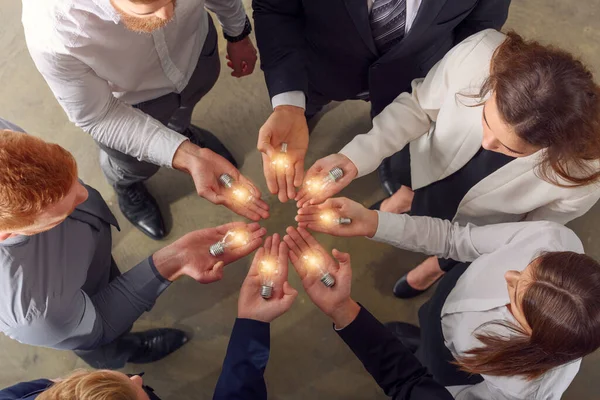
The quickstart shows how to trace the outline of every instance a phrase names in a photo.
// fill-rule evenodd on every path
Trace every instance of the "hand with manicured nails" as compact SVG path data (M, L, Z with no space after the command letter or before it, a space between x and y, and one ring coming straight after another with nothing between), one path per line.
M192 176L198 195L217 205L223 205L238 214L255 221L269 217L269 207L261 198L261 193L251 181L246 178L227 160L209 149L199 147L189 142L184 142L176 152L172 164L174 168L187 172ZM253 198L249 203L245 204L238 202L228 193L228 189L219 183L219 177L226 172L237 182L247 187L252 194Z
M262 245L262 237L266 234L266 230L257 223L246 224L241 222L235 222L216 227L199 230L188 233L173 243L156 252L152 257L153 261L158 272L167 280L173 281L184 275L188 276L201 283L211 283L222 279L224 266L246 256ZM229 230L246 230L249 234L249 240L245 245L238 247L231 247L226 249L225 253L217 257L212 256L209 252L210 246L222 239Z
M284 241L290 249L289 258L301 279L304 289L313 302L318 308L332 319L338 328L343 328L353 321L361 308L350 298L352 274L349 254L340 252L334 249L332 253L335 260L329 255L310 233L302 228L289 227L286 231L288 235L284 236ZM319 276L312 273L303 265L302 254L309 251L320 253L327 270L336 280L335 286L329 287L323 286Z
M308 205L314 205L322 203L327 199L333 196L349 185L358 174L358 170L352 161L344 155L338 153L330 155L319 160L307 171L302 187L295 197L298 208ZM345 175L337 181L330 184L324 189L313 192L308 188L306 182L313 179L320 180L324 178L335 167L341 168Z
M269 191L273 194L277 194L280 201L285 202L296 197L296 187L301 186L304 173L304 161L308 147L309 139L308 128L303 108L285 105L276 107L271 115L260 129L257 148L262 153L263 168ZM287 168L277 168L272 165L272 160L279 154L282 143L287 143L287 151L286 155L289 162Z
M358 203L347 198L332 198L319 205L309 205L299 209L296 217L299 227L336 236L346 237L363 236L373 237L377 231L378 223L378 214L375 210L370 210ZM352 220L351 224L345 225L341 225L330 221L331 216L349 218Z
M247 276L241 288L238 303L238 318L245 318L269 323L289 310L298 294L296 290L290 286L287 280L288 276L288 249L286 244L280 241L280 235L276 234L265 239L265 244L263 248L259 249L255 256ZM268 299L263 299L260 294L261 286L261 278L259 274L259 265L264 256L268 256L273 260L277 262L279 271L278 275L274 279L274 283L272 297Z

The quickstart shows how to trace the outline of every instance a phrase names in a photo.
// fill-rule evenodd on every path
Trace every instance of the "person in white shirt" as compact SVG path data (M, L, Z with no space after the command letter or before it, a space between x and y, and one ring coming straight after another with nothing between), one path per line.
M309 237L307 229L343 237L363 236L404 249L453 259L462 262L441 279L434 296L419 309L419 329L409 324L398 322L386 324L407 347L416 342L415 354L438 382L458 400L559 400L578 372L582 358L600 348L600 264L585 254L582 242L569 228L555 222L541 221L514 222L483 226L465 225L430 217L416 217L370 210L347 198L333 198L320 205L300 209L298 231L288 227L288 235L284 239L292 251L299 235ZM332 210L342 217L351 218L350 225L328 224L320 217L322 212Z
M191 116L194 107L213 86L219 76L220 64L215 27L205 7L215 12L223 28L232 75L239 77L252 73L257 59L256 51L249 37L251 26L240 0L23 0L23 22L27 45L35 64L71 121L91 135L100 147L100 159L103 172L117 193L120 209L131 223L153 239L160 239L167 233L157 204L142 182L155 174L161 166L175 168L191 175L199 195L216 204L222 204L239 214L254 220L268 217L268 206L261 200L259 190L238 172L235 160L223 144L210 132L191 125ZM252 194L248 202L240 202L228 196L218 180L224 172L245 185Z
M452 47L471 35L487 28L500 29L507 19L510 0L358 0L336 1L306 0L253 0L254 18L261 63L273 108L272 113L260 130L257 143L257 149L263 153L263 167L269 190L283 202L295 198L295 188L301 185L304 172L304 162L309 140L307 121L331 101L358 100L370 101L372 117L377 115L402 92L409 90L411 81L425 75ZM282 143L287 143L289 168L272 168L272 159L280 150Z

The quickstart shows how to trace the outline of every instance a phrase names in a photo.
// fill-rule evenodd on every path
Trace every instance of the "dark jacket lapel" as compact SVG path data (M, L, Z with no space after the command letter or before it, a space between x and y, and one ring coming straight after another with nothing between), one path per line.
M378 53L372 35L369 18L369 13L367 4L367 0L344 0L345 2L346 8L358 31L363 40L373 54L377 55Z

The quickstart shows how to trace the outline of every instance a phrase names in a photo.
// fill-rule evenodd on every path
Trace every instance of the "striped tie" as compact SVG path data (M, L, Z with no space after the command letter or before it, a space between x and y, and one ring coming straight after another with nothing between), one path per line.
M395 44L402 40L405 34L406 14L406 0L374 0L371 12L370 19L371 28L374 41L377 48L382 55L388 50Z

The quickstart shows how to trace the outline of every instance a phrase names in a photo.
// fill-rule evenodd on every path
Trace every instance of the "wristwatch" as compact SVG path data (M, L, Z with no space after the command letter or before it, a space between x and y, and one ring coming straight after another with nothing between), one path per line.
M224 32L224 36L227 41L233 43L238 42L246 38L252 31L252 27L249 18L246 16L245 24L243 30L241 34L237 36L231 36Z

